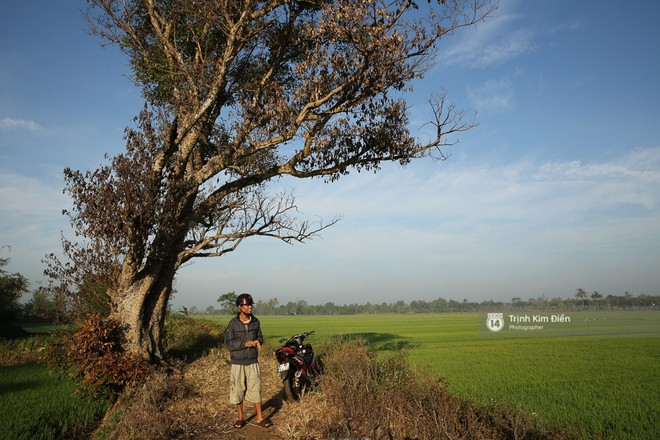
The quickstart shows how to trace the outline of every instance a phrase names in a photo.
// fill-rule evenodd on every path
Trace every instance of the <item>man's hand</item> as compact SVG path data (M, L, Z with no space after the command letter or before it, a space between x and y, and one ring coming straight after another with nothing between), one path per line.
M248 341L245 343L245 347L248 348L253 347L257 347L258 350L261 350L261 345L259 341L257 340L253 340L255 341Z

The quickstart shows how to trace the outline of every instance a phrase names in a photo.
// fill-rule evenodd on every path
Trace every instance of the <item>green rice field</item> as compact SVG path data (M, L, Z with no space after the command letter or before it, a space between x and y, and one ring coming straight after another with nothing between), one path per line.
M110 403L101 399L84 398L75 396L76 384L68 378L59 379L51 374L45 366L36 364L31 365L4 366L0 367L0 427L1 425L0 438L4 439L21 440L75 438L81 434L80 430L90 426L101 417Z
M487 314L430 314L319 316L261 316L262 328L269 347L276 348L278 339L303 331L316 330L310 342L319 344L337 335L360 335L376 348L388 352L403 350L417 370L445 379L450 391L486 405L501 405L522 410L543 426L562 426L586 438L631 439L660 438L660 312L576 312L564 317L564 322L553 322L550 314L540 314L541 324L534 323L534 315L527 313L530 325L543 325L544 329L491 332L484 330ZM505 314L506 325L525 323L525 313Z

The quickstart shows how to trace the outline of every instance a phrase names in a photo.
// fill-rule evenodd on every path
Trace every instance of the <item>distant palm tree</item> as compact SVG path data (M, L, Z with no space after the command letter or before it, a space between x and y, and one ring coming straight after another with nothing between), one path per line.
M590 297L591 297L591 299L595 301L597 310L599 307L599 301L597 301L603 297L604 296L597 291L593 291Z
M583 307L586 305L587 293L583 288L578 288L576 291L575 297L578 299L581 299L583 303Z

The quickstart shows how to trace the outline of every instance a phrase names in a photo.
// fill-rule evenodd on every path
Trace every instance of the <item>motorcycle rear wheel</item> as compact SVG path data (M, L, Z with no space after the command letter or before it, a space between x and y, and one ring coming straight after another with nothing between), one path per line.
M294 386L292 382L293 382L292 378L287 378L287 379L283 381L284 389L286 397L288 401L296 401L299 399L300 395L300 390L299 390Z

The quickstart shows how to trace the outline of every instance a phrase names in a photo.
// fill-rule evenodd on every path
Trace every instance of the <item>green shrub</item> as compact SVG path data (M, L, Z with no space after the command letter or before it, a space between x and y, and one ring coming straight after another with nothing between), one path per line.
M43 362L45 349L50 342L55 338L47 335L34 335L15 339L0 339L0 366L6 366L39 363Z
M218 347L223 342L224 327L215 323L194 318L186 313L168 313L166 318L165 327L165 346L169 355L176 358L184 358L187 360L195 359L206 353L209 349Z

